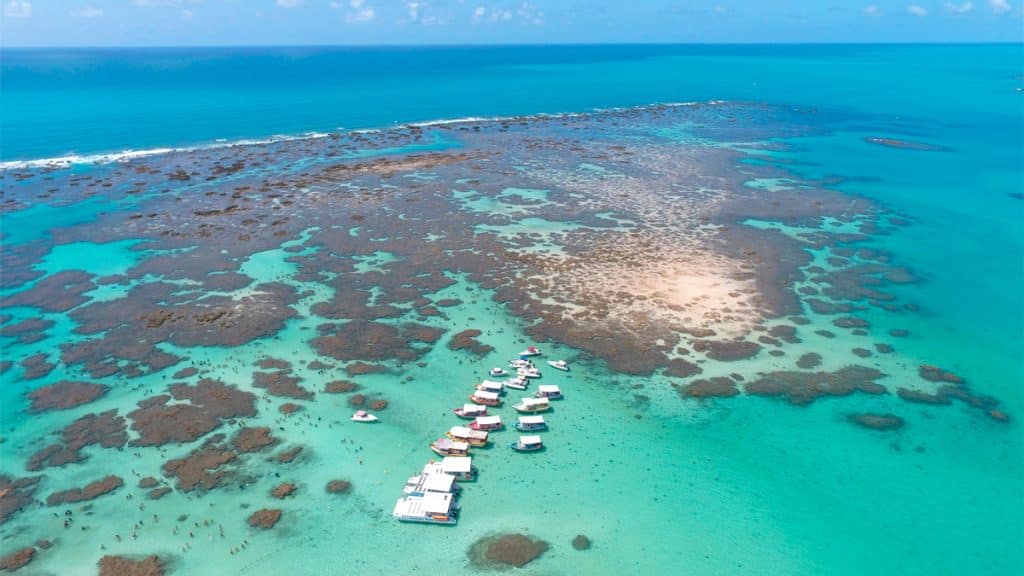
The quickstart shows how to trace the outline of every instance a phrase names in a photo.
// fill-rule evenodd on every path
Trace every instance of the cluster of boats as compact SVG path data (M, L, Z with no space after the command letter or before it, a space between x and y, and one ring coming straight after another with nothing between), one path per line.
M459 507L456 497L461 490L457 482L474 480L477 474L469 449L486 447L491 443L490 433L506 429L501 415L488 414L488 409L501 407L507 390L526 390L530 381L542 376L530 358L542 354L537 348L531 346L508 364L509 369L494 368L489 371L490 378L511 377L513 369L516 376L505 381L485 380L476 385L469 402L452 410L458 418L470 421L467 425L452 426L443 436L430 444L430 449L443 459L439 462L429 462L421 473L410 478L406 484L403 497L396 502L393 514L399 521L439 524L456 524ZM564 398L557 385L538 385L535 394L522 398L511 407L519 414L512 426L519 432L539 432L548 429L542 413L551 409L550 401ZM526 434L510 444L511 449L518 452L536 452L544 449L542 438L535 434ZM570 369L565 361L551 361L547 364L563 372Z

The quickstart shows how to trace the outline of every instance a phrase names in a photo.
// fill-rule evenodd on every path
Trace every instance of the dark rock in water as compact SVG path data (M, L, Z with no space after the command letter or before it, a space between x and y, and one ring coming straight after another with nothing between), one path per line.
M283 360L270 357L265 357L256 362L256 366L264 370L290 370L291 366L290 362Z
M177 379L181 379L188 378L195 375L199 373L199 370L193 367L189 367L180 370L173 374L173 378Z
M362 394L356 394L348 398L348 402L351 406L358 407L365 405L366 401L366 396Z
M363 362L357 362L359 361L348 364L345 368L345 371L350 375L359 375L375 373L388 372L388 367L376 364L370 364Z
M156 555L152 555L140 560L134 560L120 556L104 556L99 562L99 576L163 576L165 573L162 563Z
M173 490L169 487L160 487L152 490L147 493L147 497L151 500L157 500L161 498Z
M778 325L773 327L769 330L769 334L775 338L782 340L788 343L798 343L802 340L796 335L796 329L794 326L786 325Z
M210 490L220 485L223 478L228 474L228 470L220 470L221 467L236 460L238 455L221 443L224 438L224 434L216 434L208 439L198 448L183 457L170 460L165 463L162 468L165 474L170 477L177 477L177 489L188 492L200 488L204 490Z
M253 372L253 382L254 386L266 389L268 393L275 396L279 396L305 400L313 398L313 393L298 384L303 380L296 376L291 375L290 370L280 370L272 372Z
M75 488L60 492L52 493L46 500L47 505L51 506L55 506L91 500L120 488L123 484L123 480L119 477L114 475L110 475L102 479L91 483L81 488Z
M293 414L302 410L303 408L302 406L294 403L289 402L283 404L279 406L279 412L285 415L289 415Z
M891 329L889 332L890 335L894 337L905 337L909 335L909 331L905 329Z
M156 478L149 476L140 479L138 483L138 487L148 489L156 487L160 483Z
M904 420L900 417L890 414L859 413L848 415L848 420L853 423L863 427L875 430L895 430L904 427Z
M883 343L876 343L875 346L877 352L885 354L892 353L894 349L891 345Z
M334 494L341 494L348 493L352 487L351 481L337 479L337 480L330 480L326 486L326 492Z
M811 352L802 355L797 361L797 366L802 369L812 369L820 365L822 358L820 354Z
M293 494L297 490L297 486L292 483L282 483L274 488L272 492L271 491L272 496L278 499L283 499Z
M865 328L870 326L870 322L856 317L843 317L835 319L832 323L839 328Z
M484 356L494 350L492 346L481 343L476 338L482 334L481 330L469 329L458 333L454 334L448 344L448 348L452 350L458 350L467 349L477 356Z
M259 451L269 446L276 444L278 440L270 435L270 429L266 427L245 427L238 431L232 440L232 446L240 453L247 453Z
M481 538L470 547L468 554L471 564L479 568L498 568L511 566L518 567L524 566L537 558L550 548L548 543L522 534L507 534Z
M124 418L116 414L116 409L98 414L92 413L75 420L61 431L61 443L49 445L39 450L29 458L25 468L31 471L37 471L45 467L60 466L70 463L85 461L86 457L80 452L84 447L97 444L107 448L121 448L128 440Z
M680 394L684 396L697 398L714 397L730 397L739 394L739 392L734 381L729 378L723 377L714 377L707 379L701 379L695 380L680 389Z
M42 476L15 478L0 474L0 524L4 523L24 507L34 501L33 495Z
M790 403L797 405L807 405L821 396L843 396L858 391L870 394L885 394L886 388L874 381L886 376L876 369L860 366L848 366L832 372L777 371L764 374L744 386L748 394L786 397Z
M951 149L945 146L937 145L921 142L881 137L865 137L864 141L869 143L892 148L919 151L950 151Z
M743 340L735 341L720 341L698 340L693 345L694 350L705 353L710 359L721 361L734 361L741 360L753 357L760 351L761 347L758 343Z
M322 370L333 368L334 367L330 364L325 363L318 360L313 360L308 365L308 369L317 371Z
M249 526L265 529L273 528L280 519L282 514L281 510L277 509L262 509L255 512L249 516L248 520Z
M289 463L293 461L303 450L303 446L296 446L296 447L286 450L280 453L276 456L276 460L281 463Z
M898 388L897 395L903 400L909 402L936 405L941 405L950 404L951 400L947 397L939 394L934 394L906 388Z
M347 393L355 391L359 389L359 385L353 382L344 380L336 380L328 383L325 387L325 392L334 394L339 393Z
M379 399L381 400L376 400L371 403L370 406L371 409L377 411L383 410L387 408L389 404L387 400Z
M663 375L680 378L686 378L701 373L703 369L695 364L680 358L676 358L669 361L667 366L663 371Z
M989 417L999 422L1009 422L1010 418L1008 414L997 409L993 409L988 412Z
M1010 192L1012 193L1008 193L1008 196L1014 199L1020 200L1024 200L1024 193L1018 192Z
M816 330L814 333L826 338L830 338L830 339L835 337L835 333L832 332L828 330L820 329L822 330Z
M35 549L29 546L7 554L0 558L0 570L10 572L16 571L28 564L33 560L35 553Z
M52 410L62 410L71 408L94 401L110 389L104 385L86 382L65 380L31 391L27 395L31 402L29 411L34 413Z
M866 358L872 355L871 351L864 348L858 348L860 347L852 349L852 353L857 356L861 358Z
M592 544L591 540L587 536L580 534L575 537L572 541L572 547L576 550L586 550L590 548Z
M955 384L961 384L965 381L955 374L933 365L921 365L919 368L919 374L921 378L933 382L947 382Z

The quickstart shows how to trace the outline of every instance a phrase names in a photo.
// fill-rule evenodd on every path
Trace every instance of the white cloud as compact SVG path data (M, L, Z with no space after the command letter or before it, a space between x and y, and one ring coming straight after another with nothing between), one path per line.
M1007 0L989 0L989 5L993 13L998 14L1002 14L1010 11L1012 8Z
M22 0L12 0L4 4L3 13L4 16L14 18L27 18L31 16L32 12L32 3Z
M192 20L194 15L194 14L191 10L187 9L182 9L181 11L181 15L182 19L187 20Z
M202 0L133 0L133 4L142 7L175 7L187 4L191 5L200 4Z
M974 10L974 6L972 2L968 1L958 5L951 2L947 2L944 4L944 8L947 13L956 14L965 14Z
M477 6L474 10L472 19L474 23L478 23L483 19L487 12L487 8L483 6Z
M474 10L472 16L472 20L474 24L485 22L493 23L510 21L516 18L526 23L537 25L543 24L544 13L539 10L529 2L524 1L514 10L508 8L496 7L489 8L483 5L477 6Z
M928 14L928 10L923 7L919 5L913 4L909 4L906 9L909 14L920 17L924 17Z
M420 10L425 4L419 2L413 1L408 1L404 3L407 9L408 18L414 22L419 20L420 16Z
M871 4L863 9L863 14L870 16L878 16L882 15L881 9L875 4Z
M543 20L544 14L534 6L528 2L524 0L517 11L517 15L526 22L536 25L540 25L545 21Z
M376 15L375 10L371 7L365 4L365 0L349 0L348 6L352 9L345 14L345 20L350 23L367 22L372 21ZM339 2L331 2L330 6L335 9L339 9L344 6Z
M84 7L85 8L70 10L69 15L76 18L80 18L89 19L101 17L104 13L103 10L90 6Z
M276 0L277 7L288 8L294 8L300 6L303 2L303 0Z

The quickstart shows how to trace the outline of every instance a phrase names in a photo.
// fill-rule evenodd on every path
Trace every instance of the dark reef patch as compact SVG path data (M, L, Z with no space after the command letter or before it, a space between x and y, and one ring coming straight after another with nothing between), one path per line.
M549 543L521 534L505 534L481 538L471 545L467 553L469 557L471 565L477 568L503 568L512 567L521 568L539 557L549 549Z
M351 490L352 484L348 480L336 479L328 482L325 489L327 493L336 494L343 494L347 493Z
M479 330L475 329L468 329L457 333L452 336L447 345L450 350L468 350L477 356L485 356L495 349L491 346L480 342L476 339L483 333Z
M725 377L713 377L711 378L694 380L688 384L679 388L679 392L684 396L697 398L714 397L729 397L739 394L736 384L732 379Z
M270 529L274 527L280 519L282 515L282 511L278 509L262 509L251 514L247 520L249 525L255 528L266 529Z
M843 396L858 391L870 394L886 394L886 388L875 381L882 378L886 375L876 369L859 366L848 366L832 372L819 372L777 371L759 375L757 379L746 384L745 389L748 394L786 397L793 405L806 405L823 396Z
M140 559L133 559L121 556L106 555L99 560L99 576L162 576L166 573L162 562L158 556L153 555Z
M109 475L101 479L90 483L80 488L75 488L50 494L46 500L47 506L56 506L92 500L101 496L112 492L123 486L124 482L121 478L115 475Z
M51 410L62 410L71 408L94 401L106 393L110 388L104 385L86 382L66 380L38 388L28 393L27 396L31 402L29 412L41 412Z
M167 461L161 468L166 475L177 479L177 488L182 491L188 492L198 489L208 491L218 487L230 471L222 467L227 464L233 462L237 459L237 455L223 444L224 434L217 434L207 439L201 446L182 458L178 458Z
M708 358L719 361L736 361L751 358L757 354L762 347L756 343L744 340L734 341L721 341L699 340L694 342L692 347L696 351L705 353Z
M0 475L0 524L6 523L11 517L26 506L34 501L33 496L37 488L42 476L15 478L5 475Z
M809 352L800 356L796 363L798 368L807 370L815 368L821 364L822 357L820 354L813 352Z
M277 443L279 441L270 435L270 429L266 427L246 427L240 429L234 436L231 441L232 446L237 452L242 453L258 452Z
M47 467L56 467L71 463L84 461L86 457L79 452L88 445L99 445L105 448L122 448L128 439L124 417L117 415L116 409L98 414L88 414L76 420L63 429L61 433L61 443L49 445L39 450L29 458L25 468L31 471L37 471Z
M862 427L875 430L894 430L902 428L905 422L901 417L890 414L862 413L854 413L847 416L848 421Z
M34 559L35 553L35 547L29 546L8 553L0 557L0 571L13 572L29 564Z

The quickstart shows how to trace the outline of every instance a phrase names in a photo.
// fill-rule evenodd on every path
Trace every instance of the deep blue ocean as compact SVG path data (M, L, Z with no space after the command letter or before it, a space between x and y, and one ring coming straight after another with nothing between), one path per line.
M555 543L549 554L523 574L1009 574L1024 566L1024 184L1024 44L994 45L668 45L316 48L4 49L0 53L0 174L8 174L0 230L5 253L47 275L76 270L113 279L155 257L130 238L117 242L65 242L92 224L120 239L118 214L144 221L135 200L106 205L101 187L77 198L75 176L104 178L106 168L89 157L123 152L195 147L441 120L582 112L665 103L734 102L712 123L731 137L721 143L683 122L671 132L681 149L747 148L794 177L873 203L906 224L873 234L861 244L911 271L916 282L886 287L913 309L865 307L854 312L893 353L850 359L850 351L869 341L852 333L824 341L834 317L816 313L787 362L804 352L821 352L830 371L849 361L885 369L887 395L823 398L809 407L749 396L686 401L658 375L628 380L596 364L555 376L571 391L552 419L550 459L510 460L491 450L457 529L410 531L388 517L394 496L436 432L455 422L449 412L481 367L439 344L414 380L390 371L358 377L368 394L384 390L393 403L374 430L318 426L351 413L345 401L322 395L290 422L300 430L285 439L309 446L289 478L263 477L262 482L299 481L298 498L269 501L269 486L205 495L194 501L181 491L137 514L121 493L97 501L91 529L63 531L54 508L28 506L0 535L8 547L55 537L57 546L38 555L42 573L90 573L102 554L162 554L182 573L312 573L344 565L356 573L464 573L465 548L478 536L495 530L531 530ZM0 334L0 413L5 421L0 476L27 476L25 462L72 418L93 409L127 411L181 366L135 380L109 376L110 396L76 411L32 415L25 395L50 380L84 378L74 367L60 365L49 378L27 378L26 357L59 358L62 345L87 339L70 315L22 304L0 325L44 318L41 341ZM247 390L253 363L268 354L291 359L313 388L326 377L298 366L317 357L306 343L322 321L306 303L279 336L236 347L173 347L174 352ZM149 448L144 457L93 447L89 461L49 469L35 498L115 472L134 490L136 472L157 475L165 459L183 453ZM447 312L464 329L492 317L495 348L512 355L527 342L516 318L464 278L445 295L473 301ZM1000 419L957 401L943 407L901 401L894 389L936 384L917 377L923 363L962 375L976 396L998 399ZM322 300L334 290L298 278L293 258L311 229L236 263L242 273L263 282L290 281ZM230 174L212 185L188 180L169 183L137 202L159 203L161 215L192 223L204 198L233 186ZM741 112L799 107L802 126L773 136L736 124L762 117ZM879 432L849 425L850 410L898 412L906 428ZM243 521L250 503L287 509L277 532L254 532ZM763 354L725 369L752 378L778 362ZM216 504L230 536L199 529L202 511ZM86 297L102 303L135 288L128 282L101 285ZM351 498L325 495L321 485L341 476L356 480ZM388 270L388 254L361 255L360 270ZM20 161L71 157L71 176L55 168ZM163 520L129 541L132 525L159 511ZM266 408L255 422L284 431L284 416ZM579 531L595 538L593 550L578 553L568 543ZM286 181L314 159L305 157L273 175ZM124 175L111 188L119 195L147 171ZM300 205L310 179L286 191ZM171 520L185 510L192 514L179 535ZM216 153L171 157L210 164ZM253 538L248 556L231 551L244 538ZM430 170L414 174L423 190L432 185ZM527 217L521 225L563 224ZM181 208L160 194L173 187ZM252 173L277 167L250 161ZM39 193L19 204L19 189ZM0 290L6 300L23 287ZM518 195L546 191L507 188ZM139 285L162 279L142 274ZM503 205L485 197L486 209Z

